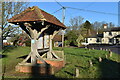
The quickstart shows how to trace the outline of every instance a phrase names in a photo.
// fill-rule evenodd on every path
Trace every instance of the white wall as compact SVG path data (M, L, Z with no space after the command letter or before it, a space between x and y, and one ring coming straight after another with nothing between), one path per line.
M101 42L102 40L102 44L108 44L109 42L109 38L102 38Z
M116 44L120 44L120 38L115 38L118 39L119 43Z
M97 42L97 38L88 38L87 37L88 41L89 44L93 44L97 43L96 40Z
M108 34L111 32L103 32L104 38L111 38L115 36L120 35L120 31L112 31L111 34L113 35Z

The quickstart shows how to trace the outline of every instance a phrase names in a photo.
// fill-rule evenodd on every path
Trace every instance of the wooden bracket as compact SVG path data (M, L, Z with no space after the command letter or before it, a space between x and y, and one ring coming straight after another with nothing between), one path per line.
M29 54L21 63L25 63L31 56L31 51Z
M24 26L26 26L26 30L29 31L31 38L33 38L33 36L34 36L32 31L34 31L30 28L31 24L29 23L24 23Z
M38 52L36 54L38 60L41 60L42 62L47 64L45 60L43 60L41 56L40 56Z
M51 39L53 39L55 35L61 31L62 29L57 30L59 31L54 31L54 32Z
M45 28L41 29L41 31L36 35L38 36L37 39L38 40L42 32L46 30L46 28L47 30L50 25L47 25Z
M52 53L54 56L55 57L58 59L60 59L55 53L52 49Z

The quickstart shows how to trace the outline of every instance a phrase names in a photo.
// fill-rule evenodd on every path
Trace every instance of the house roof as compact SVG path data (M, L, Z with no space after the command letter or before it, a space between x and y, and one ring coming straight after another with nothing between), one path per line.
M112 28L108 28L103 31L105 32L116 31L120 31L120 27L114 27Z
M19 14L16 15L9 19L8 18L8 22L12 22L10 23L17 22L21 22L34 21L45 21L53 24L59 26L63 28L66 28L66 26L57 19L57 18L50 14L40 9L36 6L32 6L34 7L30 7L25 10Z
M111 31L120 31L120 27L113 27L115 28L111 28Z
M55 35L55 38L54 36L53 41L62 41L62 35Z
M102 38L103 36L103 34L99 34L91 36L88 38Z
M120 35L118 35L113 38L120 38Z

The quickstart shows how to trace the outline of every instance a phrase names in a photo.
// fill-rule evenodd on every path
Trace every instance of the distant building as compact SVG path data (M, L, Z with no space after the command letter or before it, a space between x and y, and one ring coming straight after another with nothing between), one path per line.
M55 35L55 36L53 39L54 44L53 42L54 46L55 47L61 47L62 43L62 35Z
M105 29L102 34L98 34L94 36L88 37L86 43L91 44L120 44L120 27L108 28L107 29L106 25L104 25L104 29Z

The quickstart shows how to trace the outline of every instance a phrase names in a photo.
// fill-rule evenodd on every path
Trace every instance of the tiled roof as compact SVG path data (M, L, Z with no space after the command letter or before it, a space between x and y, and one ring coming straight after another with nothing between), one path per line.
M113 27L115 28L111 28L111 31L120 31L120 27Z
M91 36L88 38L103 38L103 34L98 34L96 35Z
M15 22L19 22L32 21L45 21L53 24L61 27L66 28L64 24L60 22L57 18L50 14L40 9L36 6L32 6L34 7L30 7L25 10L21 13L14 16L12 18L8 19L8 22L12 22L10 23Z
M113 38L120 38L120 35L118 35Z
M112 28L108 28L103 31L105 32L116 31L120 31L120 27L114 27Z

